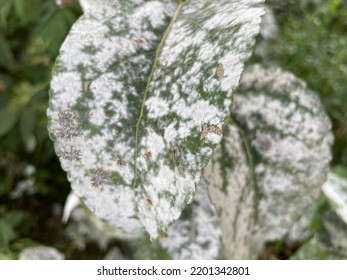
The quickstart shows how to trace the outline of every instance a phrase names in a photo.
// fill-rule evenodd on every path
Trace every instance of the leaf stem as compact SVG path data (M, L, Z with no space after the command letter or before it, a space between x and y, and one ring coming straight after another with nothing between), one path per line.
M252 182L253 189L255 193L254 200L255 216L254 216L256 221L258 218L258 206L261 194L259 189L258 188L257 181L255 173L255 168L253 156L252 154L250 142L246 134L246 133L239 123L232 117L230 117L230 122L234 125L235 125L239 132L244 146L245 152L246 150L249 165L251 174Z
M179 3L173 16L157 48L155 52L155 56L152 68L149 76L147 82L142 102L141 106L140 113L138 120L136 124L135 139L134 164L134 178L132 188L135 189L138 181L138 162L137 160L138 156L139 134L139 130L142 119L143 119L145 103L149 92L151 82L153 78L158 62L161 51L168 36L172 28L174 23L177 19L184 4L181 0Z

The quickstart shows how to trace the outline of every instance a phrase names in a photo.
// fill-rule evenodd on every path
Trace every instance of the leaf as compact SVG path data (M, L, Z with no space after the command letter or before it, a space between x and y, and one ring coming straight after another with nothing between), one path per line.
M9 44L2 33L0 31L0 65L4 67L5 67L13 63L14 58L10 47ZM0 92L1 94L1 90Z
M67 223L71 215L72 211L76 208L81 205L81 203L80 198L76 195L75 195L73 191L71 191L68 196L65 203L63 212L62 221L64 224Z
M22 224L23 224L28 217L28 215L26 212L18 210L11 210L4 215L3 219L7 224L13 228L14 228Z
M77 22L63 45L53 73L50 104L48 115L50 121L49 128L52 138L56 141L55 148L63 167L68 173L73 189L97 215L117 227L129 232L140 232L144 226L154 239L179 217L186 204L192 201L196 186L201 176L201 170L207 163L215 146L219 143L224 119L229 113L232 93L238 83L246 57L250 55L255 36L259 30L260 17L263 11L260 0L246 1L172 1L115 1L103 0L86 6L84 16ZM206 133L201 137L202 127L208 124Z
M347 169L344 167L337 166L328 174L328 178L326 183L322 186L322 190L325 195L328 199L332 207L335 211L338 216L347 224Z
M21 134L21 136L25 143L27 143L30 138L33 137L34 133L35 127L37 124L37 113L35 110L31 109L24 109L19 119L19 126Z
M9 253L4 253L0 252L0 260L13 260L14 258L14 253L13 255L10 251Z
M220 214L223 240L232 258L255 258L265 242L286 239L287 242L301 241L308 237L310 224L314 211L314 202L319 195L321 186L325 181L331 156L330 147L332 143L331 124L315 94L308 90L303 82L291 74L274 67L265 68L259 65L255 65L245 70L237 95L234 100L235 106L232 114L235 121L225 129L225 137L205 173L209 186L212 200Z
M136 250L134 255L134 259L139 260L169 260L171 259L168 253L163 249L158 240L152 241L148 240L148 236L147 238L141 238L136 244Z
M19 258L21 260L63 260L65 256L56 249L52 247L44 246L35 246L37 247L32 247L26 248L20 253Z
M247 143L242 139L242 131L238 129L235 125L229 124L224 130L224 137L220 146L216 149L213 157L204 171L204 175L208 184L211 200L214 204L217 210L218 217L220 218L220 224L224 247L227 249L224 252L228 258L237 259L247 259L254 253L250 243L252 235L254 221L256 213L255 200L256 199L253 178L248 157Z
M17 120L18 114L14 112L10 111L6 108L2 108L4 109L0 109L0 136L4 135L10 131L14 126Z
M291 258L293 260L324 260L328 258L327 254L326 253L322 248L317 236L314 236L314 237L310 239L301 246L294 254Z
M13 229L5 220L1 219L0 220L0 249L4 248L5 247L13 240L17 237L17 236L14 230Z
M208 187L205 180L203 178L194 200L183 212L179 220L176 221L168 230L166 238L160 239L162 245L172 257L173 259L186 260L217 259L221 250L221 233L218 219L216 211L213 205L211 204L208 193Z
M321 217L321 224L322 228L320 230L319 234L322 235L324 234L325 240L322 236L320 239L322 246L329 254L330 258L339 259L343 258L347 260L347 240L346 236L347 230L347 226L345 222L341 220L337 214L332 211L328 211L323 213Z
M73 9L69 8L59 9L57 8L51 15L44 20L36 27L34 31L34 35L42 38L47 45L47 49L49 53L56 56L58 54L59 50L71 27L78 17L78 12Z

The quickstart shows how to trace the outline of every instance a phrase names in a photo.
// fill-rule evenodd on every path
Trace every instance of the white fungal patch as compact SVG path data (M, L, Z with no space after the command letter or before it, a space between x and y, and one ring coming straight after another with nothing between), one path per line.
M91 111L91 115L92 115L89 120L91 121L89 122L95 125L99 125L100 126L104 124L106 118L105 116L104 109L102 108L98 108Z
M151 157L150 155L151 160L155 161L155 162L159 161L158 155L159 157L160 153L160 152L166 148L165 142L163 140L162 136L158 135L154 129L150 127L150 128L147 129L147 136L143 138L141 144L142 144L142 148L139 154L143 154L144 155L147 151L151 151ZM145 164L145 166L147 166L148 162L145 157L140 157L139 162L140 163Z
M166 222L171 223L176 220L177 220L181 213L183 206L192 199L192 194L195 190L195 186L191 183L192 179L188 173L185 178L181 177L178 173L172 172L169 166L165 165L164 162L159 162L159 170L156 172L150 172L151 181L148 185L144 186L147 196L151 197L155 208L150 208L146 207L146 197L140 197L138 201L139 212L139 216L143 224L151 236L155 235L155 233L166 229ZM156 220L156 227L153 227L153 220Z
M166 24L166 14L162 11L166 9L166 7L165 3L161 3L158 1L149 1L149 3L145 3L139 7L135 10L133 15L133 19L135 19L130 22L130 29L136 29L142 26L143 26L143 19L145 18L149 21L151 26L149 26L145 29L152 29L159 28ZM170 7L169 6L169 11L166 11L170 14L171 14L175 11Z
M151 97L146 101L146 105L149 111L147 116L153 119L167 115L170 111L169 104L166 100L159 97Z
M167 233L167 237L160 239L161 244L167 251L173 259L184 260L188 260L217 259L221 250L221 233L216 212L209 199L206 182L203 182L198 190L194 200L191 205L186 206L191 208L192 212L192 216L186 218L182 217L170 227ZM184 212L182 216L186 215Z
M343 220L346 225L347 223L347 179L336 174L332 172L330 172L328 176L328 178L327 182L323 185L322 190L325 195L329 200L330 201L333 208L339 217Z
M204 176L208 185L211 200L215 207L220 221L221 231L223 239L224 254L229 258L234 259L248 259L256 255L251 245L251 239L254 221L254 191L252 188L252 180L247 156L242 139L236 127L229 125L225 140L222 144L224 147L219 146L215 151L212 159L204 171ZM232 161L232 169L222 166L220 160L223 158Z
M101 107L111 100L113 96L113 92L121 92L126 89L123 88L123 84L118 81L117 82L117 77L115 74L111 73L107 73L107 74L102 75L94 80L92 82L90 86L90 90L93 94L95 99L98 100L97 104Z
M126 187L122 187L120 186L115 189L111 186L105 185L102 192L98 191L91 191L86 194L85 199L87 206L92 209L94 213L98 216L102 215L103 217L108 223L118 225L116 226L120 228L133 233L140 233L144 231L142 224L135 218L137 214L135 206L134 199L135 195L133 191Z
M71 72L66 73L61 73L57 75L54 75L51 82L51 86L54 90L56 97L52 102L58 107L63 108L76 103L78 97L80 97L82 89L82 83L81 79L77 73ZM69 92L69 95L64 94L65 92Z

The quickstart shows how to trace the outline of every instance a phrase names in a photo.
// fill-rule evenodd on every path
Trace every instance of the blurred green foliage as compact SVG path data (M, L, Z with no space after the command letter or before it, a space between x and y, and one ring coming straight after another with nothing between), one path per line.
M319 95L326 112L332 121L335 140L333 148L333 159L331 164L334 170L338 169L340 177L347 176L347 38L347 0L289 0L285 1L275 0L268 0L267 2L273 10L278 27L278 33L267 41L265 56L259 55L254 57L254 60L277 65L303 79L307 83L309 88L313 90ZM316 202L316 213L312 221L311 230L312 237L303 244L288 257L292 259L346 259L346 253L345 248L336 248L331 240L337 237L338 232L328 232L325 225L328 220L337 228L341 228L340 233L346 229L342 222L334 213L326 197L322 194ZM344 238L339 242L345 242Z
M55 201L59 201L63 203L69 190L69 185L54 154L53 145L48 136L46 111L48 100L48 92L52 69L60 48L72 25L81 14L81 10L77 3L59 7L54 0L1 0L0 5L0 179L0 201L2 205L0 209L0 258L14 258L19 251L30 244L38 243L31 240L35 229L41 227L36 223L44 223L44 217L51 215L50 209ZM35 189L28 193L28 186L35 184ZM19 195L10 198L16 188ZM31 175L26 173L27 168L32 169ZM30 203L27 202L29 196L34 195L30 199ZM32 215L38 211L40 215Z
M319 94L328 114L333 122L333 129L335 138L333 165L338 164L343 164L347 166L347 45L347 0L343 0L297 1L282 1L287 3L287 5L274 5L280 32L269 42L270 52L266 62L272 62L293 73L307 82L308 86Z

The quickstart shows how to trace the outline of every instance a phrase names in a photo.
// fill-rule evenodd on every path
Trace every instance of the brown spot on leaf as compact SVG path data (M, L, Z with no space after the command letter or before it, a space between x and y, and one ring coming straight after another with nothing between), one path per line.
M178 169L178 171L179 173L182 178L186 178L186 175L184 171L180 166Z
M80 136L82 135L82 132L80 128L81 125L79 117L73 112L69 110L63 110L58 113L58 118L57 123L58 123L60 127L56 130L56 136L59 138L70 141L70 140Z
M91 81L87 81L89 80L85 81L84 80L83 87L83 91L85 92L89 92Z
M174 160L178 161L180 158L180 154L178 146L176 142L175 141L171 141L169 145L169 157Z
M216 125L212 125L205 123L204 123L202 127L202 130L200 134L200 140L202 140L206 137L208 133L213 133L219 135L219 136L222 135L222 130Z
M121 154L117 154L117 158L116 162L117 166L121 166L122 168L122 166L126 166L126 162L124 161L120 155Z
M148 197L147 196L146 200L149 205L149 206L153 207L153 203L151 199Z
M152 152L149 150L144 153L144 157L148 160L151 160L152 158Z
M216 68L216 75L220 81L224 76L224 66L220 63L219 63Z
M62 155L63 159L70 161L75 161L79 163L81 163L81 154L82 154L80 149L76 148L76 146L72 145L68 150L64 151Z
M96 188L99 188L103 186L107 182L108 174L105 170L99 167L92 171L91 182L92 186Z
M220 218L222 216L223 212L223 208L221 207L219 207L217 211L217 214Z
M134 43L138 45L138 46L142 45L146 42L144 38L140 37L141 38L136 38L134 39Z
M216 125L211 125L209 129L209 133L210 132L214 133L220 136L221 134L222 136L222 130Z

